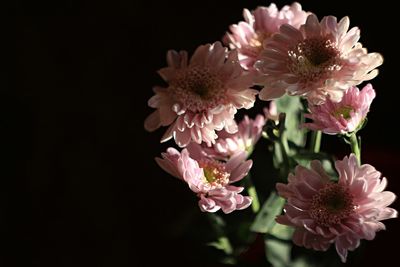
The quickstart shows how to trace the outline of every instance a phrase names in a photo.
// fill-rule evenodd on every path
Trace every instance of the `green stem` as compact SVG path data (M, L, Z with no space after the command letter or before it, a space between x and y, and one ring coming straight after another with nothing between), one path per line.
M282 158L284 166L283 175L286 176L285 180L286 179L288 174L289 174L290 168L290 164L289 157L287 153L289 150L289 148L285 132L282 132L279 140L279 144L282 156Z
M350 143L352 152L354 153L357 159L359 164L361 164L361 153L358 139L356 133L353 133L350 137Z
M251 206L254 213L256 213L258 212L260 208L260 204L257 193L256 189L252 181L251 175L249 174L248 174L245 180L247 189L249 195L252 199L252 203Z
M313 131L311 137L310 151L316 153L320 152L321 141L322 137L322 132L320 131Z

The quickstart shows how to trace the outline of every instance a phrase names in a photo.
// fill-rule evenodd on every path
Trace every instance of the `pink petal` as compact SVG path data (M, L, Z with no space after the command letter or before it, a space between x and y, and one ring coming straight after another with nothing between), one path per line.
M251 168L253 163L252 160L247 160L247 161L243 163L238 167L232 171L230 178L230 183L233 183L238 181L245 177Z
M264 88L260 91L259 96L260 99L266 101L279 98L285 94L285 89L283 89L279 87L267 87L269 88Z
M161 126L160 118L158 110L157 110L152 113L145 119L144 126L145 129L150 132L154 131Z

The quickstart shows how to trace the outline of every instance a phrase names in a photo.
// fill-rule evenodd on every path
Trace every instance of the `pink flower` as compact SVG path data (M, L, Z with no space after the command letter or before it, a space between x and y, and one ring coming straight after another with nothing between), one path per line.
M309 106L311 114L305 114L305 117L313 120L313 122L304 124L304 126L313 130L321 130L327 134L342 134L354 132L361 126L368 112L373 99L375 98L375 92L371 84L367 84L361 91L361 93L357 87L352 87L347 90L340 102L335 103L328 97L325 103L317 106L313 105Z
M349 17L344 17L338 24L335 17L331 16L324 17L320 23L314 14L308 16L306 23L301 26L299 30L292 26L286 24L281 26L280 32L276 34L264 44L264 50L259 61L254 65L261 72L264 86L259 96L261 100L268 100L280 97L286 92L291 95L300 95L308 98L309 102L317 105L323 103L328 95L335 101L339 101L346 89L350 86L357 85L364 81L374 78L379 73L375 68L382 64L384 58L378 53L368 53L358 41L360 37L360 30L355 27L348 31L349 25Z
M201 145L194 143L190 143L187 148L190 152L201 153L205 156L211 157L217 159L228 159L236 153L245 152L248 157L253 150L254 146L258 141L261 135L262 131L264 125L266 120L264 116L259 114L255 119L250 119L246 114L245 116L238 126L238 130L235 134L231 134L223 130L218 133L218 139L216 139L216 143L211 147L206 147L205 145Z
M218 137L215 143L212 147L208 147L204 144L190 143L187 147L190 153L199 153L205 156L221 160L226 160L237 153L246 152L248 158L249 157L261 136L265 124L267 120L277 120L277 109L276 104L272 101L269 106L269 108L264 108L264 115L258 114L255 119L250 119L246 114L238 126L238 132L231 134L223 130L217 133Z
M166 153L162 153L162 158L155 158L160 167L172 175L186 182L191 190L199 197L199 207L204 212L215 212L221 209L225 213L229 213L235 210L239 210L247 208L251 203L251 198L240 194L244 188L231 185L231 184L240 180L246 176L252 165L252 160L246 160L246 156L245 152L236 154L230 158L227 162L220 161L206 157L200 154L189 154L188 149L183 149L180 154L175 148L168 148Z
M155 95L148 100L148 105L157 109L145 121L145 130L153 131L161 126L170 126L160 141L165 142L173 137L180 147L184 147L191 141L198 143L206 142L209 147L214 143L217 136L215 132L224 129L231 134L237 131L237 126L234 120L234 116L238 109L244 108L248 109L252 107L255 101L255 96L258 92L249 88L252 84L252 74L244 73L238 61L237 52L233 51L228 52L219 42L199 46L189 61L186 51L177 52L172 50L168 51L167 56L168 67L159 70L159 74L168 84L168 88L158 87L154 88Z
M218 132L218 138L214 147L215 151L221 155L229 157L235 154L235 153L244 151L249 156L253 150L255 144L257 143L261 136L262 131L266 121L264 116L259 114L254 120L249 118L246 114L243 119L239 124L238 128L239 128L238 132L234 134L230 134L225 131Z
M297 166L294 174L289 175L287 184L278 183L276 187L280 195L288 200L284 208L285 214L277 217L277 222L286 225L293 226L295 230L293 237L293 241L296 245L323 251L328 249L331 243L335 243L336 249L342 261L346 261L348 250L352 251L358 247L361 239L373 240L377 231L385 229L384 224L379 221L397 217L397 211L388 207L396 198L395 194L384 190L387 184L386 178L380 178L382 174L369 164L359 165L355 156L352 154L340 161L336 161L335 167L339 174L339 182L333 182L323 169L320 161L312 161L310 170L301 166Z
M294 3L290 6L285 6L279 11L273 2L269 7L259 7L251 12L247 9L243 9L243 16L245 20L238 23L230 26L231 33L227 33L224 39L225 43L229 45L231 49L237 49L239 53L239 59L243 68L252 70L253 66L262 50L263 42L275 33L279 31L279 27L284 24L289 24L297 28L306 21L308 13L304 11L299 3Z

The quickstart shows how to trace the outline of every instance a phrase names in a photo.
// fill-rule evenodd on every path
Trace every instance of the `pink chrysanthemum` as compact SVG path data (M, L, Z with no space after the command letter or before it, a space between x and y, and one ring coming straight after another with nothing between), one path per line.
M229 45L231 49L237 49L239 53L239 59L242 67L248 70L252 70L253 66L262 50L264 40L268 39L275 33L279 31L279 27L284 24L289 24L298 29L306 20L308 13L304 11L299 3L294 3L290 6L284 6L280 11L273 2L269 7L259 7L251 12L247 9L243 9L243 16L245 20L230 26L231 33L227 33L224 38L224 42Z
M238 125L238 131L232 135L224 130L218 132L216 142L212 147L208 147L203 144L201 145L192 142L187 147L190 153L200 153L204 156L222 160L226 160L235 154L242 152L246 152L247 156L251 154L255 145L260 138L265 124L268 119L277 120L277 111L276 104L272 101L269 106L269 108L264 108L264 115L258 114L255 119L251 119L246 115Z
M229 213L235 210L239 210L247 208L251 203L251 198L240 194L244 188L231 185L231 184L240 180L246 176L252 165L252 160L246 160L246 153L238 153L231 157L226 163L198 154L189 154L188 149L183 149L180 154L175 148L168 148L166 153L162 153L163 159L156 158L157 163L167 172L176 177L186 182L191 190L200 198L199 203L200 209L204 212L215 212L221 209L225 213Z
M255 119L250 119L246 114L245 116L238 126L238 131L232 135L224 130L218 132L216 142L212 147L208 147L194 143L188 144L188 149L192 154L192 151L197 151L203 154L203 155L217 159L228 159L235 154L241 152L246 152L247 156L250 155L255 145L259 139L261 135L263 126L265 125L265 116L258 114Z
M145 119L145 130L152 131L162 126L170 126L162 138L162 142L166 141L173 137L180 147L184 147L192 140L197 143L206 142L210 147L217 137L215 132L224 129L231 134L237 131L237 126L233 118L239 108L250 108L254 105L256 90L249 89L252 85L252 74L244 73L238 61L237 52L227 50L219 41L215 43L199 46L189 61L186 51L177 52L172 50L168 51L167 56L168 67L158 70L161 77L170 85L166 88L158 87L154 88L155 95L148 102L149 106L158 109Z
M217 153L229 157L233 155L238 152L245 151L248 155L251 154L255 144L256 144L261 136L262 130L265 123L265 116L258 114L255 119L251 119L246 115L243 119L238 126L238 132L234 134L230 134L225 131L218 134L218 138L214 147Z
M347 90L340 102L335 103L328 97L325 103L320 105L309 105L311 114L305 114L305 117L313 120L313 122L304 124L304 126L313 130L321 130L327 134L342 134L354 132L361 126L368 112L373 99L375 98L375 92L371 84L367 84L361 91L361 93L357 87L352 87Z
M377 231L385 229L384 224L379 221L397 217L397 211L388 207L395 199L395 194L384 190L387 183L386 178L380 179L381 175L373 166L366 164L360 166L355 156L352 154L340 161L336 161L335 166L339 174L339 182L333 182L323 169L320 161L313 161L310 169L300 166L296 167L294 175L290 173L287 184L277 183L277 189L280 195L288 200L284 208L285 214L277 217L277 222L286 225L293 226L295 230L293 237L293 241L296 245L323 251L327 250L331 244L335 243L336 249L342 261L346 261L348 250L352 251L358 247L361 239L373 240Z
M359 29L355 27L348 31L349 25L349 18L345 17L338 23L335 17L331 16L324 17L320 23L314 14L308 16L306 23L298 29L286 24L281 27L279 32L266 42L260 59L255 65L262 75L264 87L258 96L263 100L268 100L280 97L286 92L291 95L299 95L307 97L310 102L317 105L323 103L328 95L335 101L339 101L347 88L353 85L357 85L364 81L374 78L379 73L375 68L382 64L383 58L379 53L370 53L358 42L360 35Z

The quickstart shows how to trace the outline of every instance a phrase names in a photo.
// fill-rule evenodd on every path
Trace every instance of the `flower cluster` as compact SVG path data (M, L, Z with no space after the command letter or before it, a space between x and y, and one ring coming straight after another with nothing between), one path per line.
M198 46L190 58L187 51L178 51L171 50L167 52L167 66L157 71L168 86L154 86L154 94L147 103L155 110L145 119L144 128L151 132L163 126L168 128L161 138L161 143L173 139L181 151L171 147L156 161L163 170L186 183L197 197L200 211L214 213L220 210L226 214L253 206L253 211L258 215L251 229L256 229L266 219L257 206L258 198L249 176L253 162L250 158L257 143L262 136L268 140L266 152L271 153L277 174L276 192L287 202L274 208L283 212L277 214L276 223L294 228L293 241L295 245L325 252L333 243L342 261L346 261L348 251L356 249L362 239L371 240L375 237L376 232L385 228L383 220L397 217L397 211L388 207L395 199L395 194L384 190L388 181L371 165L361 163L358 132L364 125L373 100L376 94L371 84L366 84L361 91L356 86L377 76L377 67L384 63L380 53L370 53L359 43L360 31L357 27L350 28L350 21L347 16L339 20L333 16L326 16L319 20L313 12L304 11L299 3L294 3L279 10L275 4L253 10L243 9L244 20L230 26L222 41ZM338 136L350 144L352 154L334 163L339 177L335 177L321 160L320 145L321 133ZM257 97L263 101L269 101L269 105L252 120L247 114L239 122L236 115L239 110L253 108ZM293 102L303 106L296 109ZM263 205L272 205L269 200ZM266 233L264 229L258 232Z

